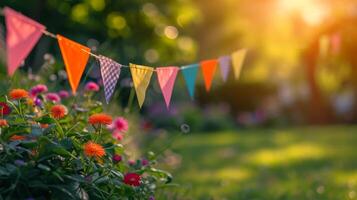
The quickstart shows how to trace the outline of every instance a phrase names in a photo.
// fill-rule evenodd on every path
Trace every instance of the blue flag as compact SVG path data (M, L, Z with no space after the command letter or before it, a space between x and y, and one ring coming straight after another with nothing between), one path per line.
M187 86L191 99L193 99L195 90L195 83L196 81L199 64L190 64L192 65L183 66L181 69Z

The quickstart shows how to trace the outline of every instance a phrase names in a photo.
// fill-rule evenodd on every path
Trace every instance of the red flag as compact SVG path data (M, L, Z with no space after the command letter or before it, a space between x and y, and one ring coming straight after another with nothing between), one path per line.
M4 11L6 27L7 31L6 36L7 60L8 73L11 77L16 70L31 51L42 35L43 31L44 31L46 27L21 14L5 6Z
M218 61L215 59L210 60L202 61L200 64L202 68L203 76L204 78L206 91L208 91L210 90L212 81L217 67Z

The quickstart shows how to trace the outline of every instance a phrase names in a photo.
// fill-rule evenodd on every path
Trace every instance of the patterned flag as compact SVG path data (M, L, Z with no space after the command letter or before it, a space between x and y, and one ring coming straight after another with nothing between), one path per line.
M219 58L219 62L221 74L224 82L227 81L228 76L230 71L231 65L231 57L229 56L222 56L220 57Z
M146 93L147 88L150 82L151 77L153 73L154 69L150 67L140 65L132 64L130 62L130 69L133 81L137 96L139 105L141 109L145 99Z
M242 49L237 51L232 54L232 61L233 67L235 78L235 79L239 79L241 71L245 57L247 49Z
M3 11L5 16L6 30L7 30L6 37L7 61L8 75L12 76L16 70L28 55L31 51L42 35L46 27L21 14L11 9L12 8L5 7Z
M189 93L189 94L192 100L194 97L195 88L195 84L197 77L198 69L199 65L197 64L194 64L190 65L182 66L181 70L185 80Z
M104 91L107 104L108 103L111 97L114 92L116 85L120 75L122 65L116 62L109 58L108 58L101 55L99 57L100 66L101 70L101 74L104 85Z
M156 69L158 77L159 84L163 94L167 108L169 109L170 102L172 94L173 88L179 69L178 67L172 67L174 66L170 67L164 67L158 68Z
M89 56L90 49L87 47L77 43L60 35L57 35L57 39L59 44L63 59L65 64L68 77L73 94L75 94L81 78L88 60Z
M202 61L200 64L202 68L203 76L204 78L206 91L209 91L211 87L212 82L217 66L217 60L214 59L210 60Z

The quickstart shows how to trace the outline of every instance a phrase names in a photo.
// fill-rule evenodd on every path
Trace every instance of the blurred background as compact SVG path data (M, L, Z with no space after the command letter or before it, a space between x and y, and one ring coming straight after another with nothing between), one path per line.
M170 144L163 156L168 168L173 170L179 184L176 192L163 193L163 198L194 199L356 199L357 164L354 145L357 140L355 124L357 120L357 56L357 2L353 0L267 0L261 1L239 0L153 0L149 1L139 0L122 1L106 0L1 0L0 7L8 6L34 19L47 27L48 31L61 34L90 47L92 51L112 58L122 64L135 63L156 67L173 65L180 66L229 54L238 49L244 48L248 50L241 77L237 82L231 76L227 82L223 82L218 69L211 92L205 92L201 74L197 83L195 100L190 101L183 78L179 75L173 94L170 111L166 109L155 75L151 82L143 109L139 110L134 95L129 70L123 69L113 100L106 108L117 106L122 111L136 116L139 132L144 132L135 139L141 146L160 149L162 143ZM46 83L56 90L69 87L57 41L44 36L13 78L6 77L5 56L5 24L2 16L0 30L0 82L2 95L11 87L25 84ZM92 58L88 64L82 83L90 80L100 82L99 64Z

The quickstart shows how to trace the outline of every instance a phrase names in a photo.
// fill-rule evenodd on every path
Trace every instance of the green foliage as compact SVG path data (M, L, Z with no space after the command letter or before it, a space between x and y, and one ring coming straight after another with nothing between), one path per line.
M147 160L138 160L134 163L129 163L128 152L121 142L111 137L111 129L100 123L94 124L89 123L88 118L96 113L101 112L101 103L91 98L91 92L87 92L82 99L77 99L77 102L81 102L81 107L72 107L64 117L57 117L52 110L57 105L45 98L43 93L35 97L42 100L42 105L34 104L32 100L25 98L8 100L4 101L12 110L10 114L4 114L1 120L6 120L7 124L0 124L0 199L24 199L28 198L43 199L148 199L154 195L157 189L171 182L172 178L168 172L154 168L155 156L149 156ZM86 146L90 142L94 142L104 150L105 154L90 154L92 150L88 150ZM129 173L133 173L140 177L136 185L128 182L127 177ZM115 160L113 156L120 156L120 160ZM66 101L73 103L73 98ZM154 155L151 151L150 155Z

